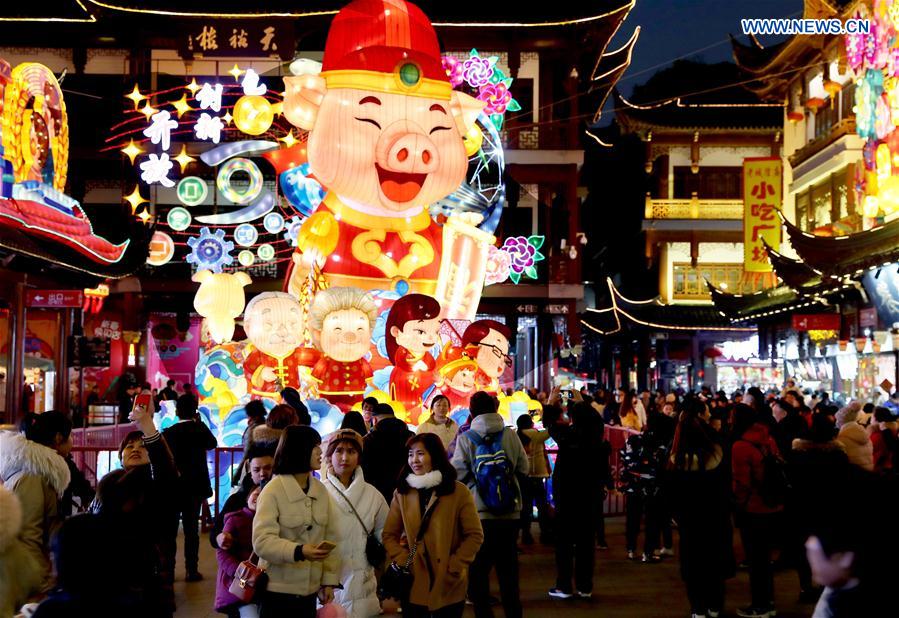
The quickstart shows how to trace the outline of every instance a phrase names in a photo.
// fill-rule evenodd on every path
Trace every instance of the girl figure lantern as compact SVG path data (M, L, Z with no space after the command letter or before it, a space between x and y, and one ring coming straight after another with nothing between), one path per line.
M478 389L495 395L500 391L499 380L507 366L511 366L512 361L509 355L509 341L512 334L510 329L505 325L494 320L478 320L470 324L463 333L462 345L468 355L476 360L478 365L478 370L475 378Z
M439 379L437 384L439 391L449 399L451 410L468 407L471 395L475 392L477 387L475 378L478 370L478 363L462 348L447 344L442 351L439 361L440 367L438 371Z
M371 332L378 313L378 308L369 293L356 288L339 287L318 291L309 311L309 324L314 344L322 356L312 370L311 374L317 385L318 394L345 412L349 411L353 404L361 400L368 380L372 375L372 370L366 357L371 346Z
M390 398L402 403L408 412L408 422L416 425L422 410L423 400L434 383L436 362L430 351L440 341L439 332L441 323L440 316L441 306L435 299L421 294L412 294L399 298L392 306L387 317L385 339L388 356L394 365L389 384Z
M247 304L244 314L244 326L249 344L244 350L243 368L248 391L253 398L267 398L278 399L280 391L286 387L300 388L300 369L312 366L318 360L316 351L301 347L301 334L304 328L303 314L298 301L291 295L281 292L265 292L255 297Z
M310 268L319 268L330 285L434 294L437 284L442 251L442 228L431 219L426 206L453 193L464 182L468 163L463 137L474 123L485 103L453 89L443 67L436 33L421 9L403 0L354 0L335 16L327 38L321 73L285 77L284 115L291 123L309 132L307 150L312 175L328 190L323 202L304 223L299 235L288 285L305 280Z

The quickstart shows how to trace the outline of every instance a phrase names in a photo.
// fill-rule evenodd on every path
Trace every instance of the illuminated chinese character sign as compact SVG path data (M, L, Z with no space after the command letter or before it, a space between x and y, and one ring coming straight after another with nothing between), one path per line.
M200 55L206 57L281 56L292 59L295 48L293 24L280 20L222 20L211 19L193 22L180 33L180 55L185 58Z
M782 163L779 157L744 159L743 170L744 228L744 272L772 272L772 267L767 256L765 243L777 252L780 248L781 227L777 212L782 206Z

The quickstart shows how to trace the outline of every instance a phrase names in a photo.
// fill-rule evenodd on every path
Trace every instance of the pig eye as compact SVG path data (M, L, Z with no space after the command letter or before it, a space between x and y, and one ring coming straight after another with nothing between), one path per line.
M364 118L358 118L358 117L354 119L364 123L369 123L373 125L379 129L381 129L381 125L376 121L374 119Z
M450 127L446 126L435 126L430 132L430 134L434 134L434 133L439 131L450 130Z

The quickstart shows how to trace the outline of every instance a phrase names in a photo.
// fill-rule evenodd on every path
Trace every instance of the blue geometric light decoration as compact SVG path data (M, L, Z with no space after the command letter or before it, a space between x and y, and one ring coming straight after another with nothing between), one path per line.
M320 204L324 198L325 191L320 183L313 179L308 177L310 173L310 167L308 162L280 173L279 181L281 189L284 196L297 212L304 216L310 215Z
M303 221L300 217L293 216L286 222L283 237L291 247L296 247L298 234Z
M187 242L191 249L191 253L186 257L186 261L195 265L198 270L209 270L215 273L221 273L223 267L232 263L234 259L229 253L234 247L234 243L225 239L225 230L219 229L212 234L208 227L203 227L198 237L189 238Z

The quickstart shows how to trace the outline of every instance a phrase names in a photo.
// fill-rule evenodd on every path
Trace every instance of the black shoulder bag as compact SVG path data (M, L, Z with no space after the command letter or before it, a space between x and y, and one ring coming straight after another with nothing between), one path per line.
M403 603L407 602L413 582L413 576L411 570L411 565L416 554L417 547L423 538L429 523L432 514L438 500L435 499L423 516L419 531L411 548L408 557L403 566L399 566L396 562L391 562L381 578L378 589L380 598L393 598Z
M330 483L349 506L367 536L365 551L368 562L373 567L378 568L382 567L386 559L386 550L381 542L374 534L374 530L369 531L352 503L346 495L334 483L329 477Z

